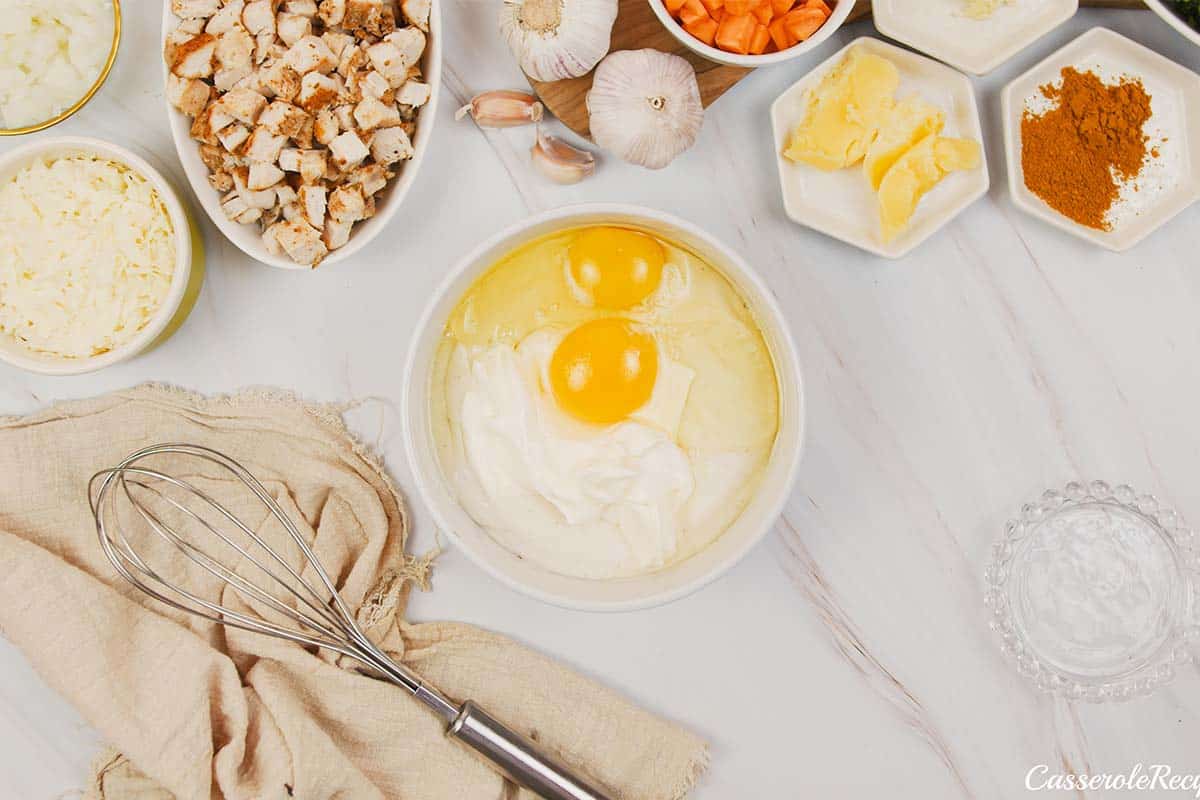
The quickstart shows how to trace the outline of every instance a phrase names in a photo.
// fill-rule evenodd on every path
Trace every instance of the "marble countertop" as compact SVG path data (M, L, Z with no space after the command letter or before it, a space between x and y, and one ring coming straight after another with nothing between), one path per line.
M595 616L550 607L507 590L451 548L438 559L434 592L413 596L412 617L461 619L513 635L626 692L644 705L705 735L713 744L712 765L695 798L1012 798L1034 765L1088 773L1126 772L1140 762L1200 773L1200 681L1195 667L1162 692L1121 705L1070 704L1035 693L1001 657L987 629L980 578L992 543L1020 504L1075 477L1130 482L1200 522L1200 330L1196 310L1200 297L1200 204L1124 256L1103 252L1016 211L1007 196L999 108L1002 84L1091 26L1104 24L1198 70L1200 51L1147 11L1086 11L976 84L993 178L991 192L902 262L881 261L786 220L775 180L767 107L784 87L851 39L872 31L868 22L851 25L806 59L752 74L710 109L697 145L666 170L652 173L606 159L594 180L568 188L548 184L527 165L532 129L486 132L453 120L454 108L477 91L522 85L495 28L493 8L471 0L446 0L447 59L437 138L413 192L388 230L354 262L310 274L277 271L248 261L204 219L208 282L190 321L165 347L97 375L42 379L0 365L0 413L25 413L57 399L90 395L152 379L217 393L254 383L289 387L313 399L378 398L355 413L354 425L383 451L401 486L410 485L397 417L403 357L421 307L445 270L473 243L532 212L572 202L616 199L661 208L703 225L742 252L765 277L789 318L806 372L809 439L795 492L769 538L728 575L693 596L656 610ZM49 800L82 783L99 738L35 675L17 650L0 639L0 795ZM187 187L167 131L158 68L158 8L143 0L126 10L128 30L117 67L97 100L51 134L85 134L117 141L156 158L179 188ZM415 503L417 551L435 541L429 516Z

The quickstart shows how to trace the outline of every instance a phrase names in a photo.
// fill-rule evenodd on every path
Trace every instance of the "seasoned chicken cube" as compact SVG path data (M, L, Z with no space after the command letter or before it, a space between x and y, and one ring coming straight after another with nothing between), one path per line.
M189 18L181 21L175 30L176 33L182 34L186 34L185 38L196 35L204 31L207 22L207 18Z
M277 161L283 148L287 141L287 137L275 134L263 126L258 126L253 131L246 143L243 154L252 161L268 162L272 163Z
M318 185L303 185L298 191L297 201L300 205L304 216L314 227L323 226L326 212L326 188Z
M311 72L303 76L300 90L296 98L297 104L310 113L315 113L322 109L332 105L337 99L340 87L333 77L316 72Z
M299 171L302 181L306 184L318 183L326 174L327 161L326 151L322 150L302 150L300 158Z
M409 78L395 94L395 101L399 104L419 107L427 103L431 95L431 88L429 84Z
M412 158L414 151L409 137L401 127L389 127L380 129L372 135L370 143L370 152L372 157L377 163L386 165Z
M312 18L283 12L276 17L276 31L278 36L289 48L304 37L312 34Z
M222 96L218 102L221 106L222 110L241 122L251 125L255 124L267 106L267 99L257 92L249 89L233 89Z
M199 151L201 160L209 170L211 172L226 171L232 166L237 166L230 163L231 156L220 147L215 144L200 144Z
M301 77L297 72L282 62L278 62L268 69L263 84L278 98L289 101L295 98L301 88Z
M344 16L342 26L350 30L365 29L369 22L381 13L383 5L381 0L346 0Z
M172 12L181 19L202 18L207 18L217 13L220 7L219 0L171 0Z
M238 192L231 192L221 201L221 207L226 216L233 221L241 223L251 223L257 221L261 216L262 212L260 208L251 207Z
M355 169L348 177L347 181L348 185L359 185L365 197L371 197L386 186L387 181L391 176L384 166L377 164L370 164Z
M365 49L356 45L353 47L348 47L343 50L340 56L337 71L344 78L348 77L357 70L365 67L370 63Z
M275 187L276 195L276 202L278 206L285 206L296 201L298 195L296 190L287 183L285 182L279 184Z
M275 43L275 33L272 31L266 31L255 35L255 49L253 57L254 63L258 65L264 65L272 55L272 50Z
M280 153L277 162L281 169L287 172L300 172L301 150L296 148L283 148Z
M353 116L353 106L349 105L339 105L334 108L334 113L340 127L344 131L353 129L355 122Z
M224 6L210 19L205 27L205 31L215 36L230 30L241 23L241 18L246 0L228 0Z
M231 171L235 188L239 196L251 207L265 210L274 206L276 201L276 194L272 187L265 190L254 190L249 187L249 167L241 166Z
M393 101L394 91L385 77L378 71L372 70L363 77L359 82L362 93L366 96L370 96L387 103Z
M273 188L284 178L284 172L275 165L253 161L250 165L247 180L247 188L255 192Z
M181 43L175 47L171 70L175 75L185 78L204 78L213 75L213 65L217 44L217 38L208 33L201 33Z
M253 0L245 4L242 14L242 23L248 32L255 36L266 33L274 34L276 30L276 20L272 8L272 0Z
M372 195L366 199L365 207L363 217L364 220L369 219L375 215L376 211L376 198Z
M322 0L319 6L318 14L327 27L335 27L342 24L346 13L346 0Z
M320 232L303 218L295 218L283 223L277 223L275 238L292 260L302 264L307 264L315 267L328 254L328 249L321 240Z
M276 256L282 255L284 251L278 240L277 235L282 226L286 223L282 222L275 222L270 225L263 231L262 238L264 246L269 253Z
M322 240L328 249L332 251L345 245L349 240L353 224L351 221L341 222L328 218L325 222L322 233Z
M400 4L401 10L406 21L423 31L428 33L428 26L431 8L431 0L401 0Z
M230 125L217 134L217 137L223 147L230 153L236 155L240 154L241 147L249 137L251 132L248 128L239 124L237 125Z
M213 80L215 88L220 92L226 92L231 90L253 73L252 67L246 66L224 69L219 69L215 72Z
M369 154L369 150L358 135L351 130L338 135L330 144L329 149L333 162L340 170L345 171L361 163Z
M284 9L287 13L310 17L316 16L318 11L316 0L287 0L284 4Z
M340 131L340 126L334 113L331 108L320 109L316 116L314 124L314 134L316 141L323 145L327 145L337 136Z
M354 37L344 33L326 30L321 37L333 54L336 61L340 61L341 56L345 52L347 47L356 47Z
M189 133L193 138L208 144L218 144L218 134L227 126L234 122L234 118L222 110L219 102L212 102L194 120Z
M315 71L325 74L333 71L337 65L338 61L329 46L321 37L306 35L292 45L284 56L284 62L302 75Z
M258 119L258 124L265 126L274 133L289 137L293 137L301 132L305 124L310 118L305 111L285 101L275 100L269 104Z
M314 135L315 123L314 118L311 116L306 116L299 130L290 137L293 143L303 149L307 149L312 148L314 141Z
M182 78L172 73L168 73L166 88L167 97L173 106L188 116L193 118L202 112L207 105L211 95L211 88L204 82L195 78Z
M327 211L333 221L352 223L362 218L365 210L365 200L360 186L355 185L339 186L329 195Z
M366 52L374 69L385 77L388 81L390 86L400 86L407 77L408 66L404 61L400 51L393 43L382 41L368 47Z
M393 105L388 105L373 97L367 96L354 109L353 114L357 128L365 132L369 132L379 128L397 126L401 123L399 112Z
M282 214L285 220L291 221L292 220L299 219L303 220L303 212L299 203L294 201L282 206Z
M426 44L426 37L422 31L414 27L407 27L395 31L387 35L383 40L395 46L401 52L404 62L410 67L418 63L424 51Z
M217 44L215 50L215 59L222 69L229 70L245 70L247 74L253 67L254 40L247 31L239 26L222 33L217 39Z
M222 193L229 192L234 186L230 173L219 171L208 174L207 179L209 183L216 191Z

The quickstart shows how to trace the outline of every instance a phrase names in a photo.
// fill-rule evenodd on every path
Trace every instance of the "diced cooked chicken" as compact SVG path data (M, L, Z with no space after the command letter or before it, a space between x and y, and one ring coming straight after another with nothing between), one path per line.
M188 116L193 118L203 111L211 98L211 88L204 81L194 78L182 78L172 73L168 73L166 85L167 96L172 105Z
M269 104L258 119L258 124L266 127L274 133L289 137L293 137L299 134L310 117L305 111L283 100L275 100Z
M191 18L181 21L174 33L185 34L190 37L198 34L204 31L207 22L207 18Z
M408 105L416 108L424 105L431 97L431 88L429 84L409 78L395 94L395 102L402 105Z
M276 30L276 21L272 6L272 0L253 0L245 4L241 17L242 23L248 32L255 36L266 33L275 34Z
M312 18L283 12L276 17L276 31L278 36L289 48L304 37L312 34Z
M318 15L327 27L334 27L342 24L345 17L346 9L346 0L322 0L319 6Z
M243 145L249 137L251 132L248 128L239 124L237 125L229 125L217 134L217 138L224 149L230 153L236 155L240 154Z
M363 74L358 83L363 95L373 97L386 103L393 101L394 91L385 77L377 71L372 70Z
M290 101L296 97L301 87L301 75L281 61L268 69L263 84L278 98Z
M298 195L295 189L285 182L279 184L275 187L276 195L276 204L280 207L285 206L296 201Z
M354 72L368 66L370 62L366 51L363 47L357 46L344 48L340 56L337 71L343 78L349 77Z
M354 37L348 34L327 30L322 35L322 39L333 54L335 61L339 62L342 55L348 47L356 47L355 41Z
M303 215L313 227L323 226L326 212L326 190L323 186L313 185L303 185L298 191L297 201L300 205Z
M303 211L300 205L297 201L293 201L282 206L282 215L285 220L289 221L297 219L303 220Z
M302 75L315 71L326 74L333 71L337 65L338 61L330 47L321 37L306 35L290 46L284 57L284 62Z
M250 161L270 162L277 162L281 151L287 141L287 137L275 134L263 126L259 126L254 129L245 145L244 154Z
M347 131L337 136L330 144L329 148L333 164L337 166L340 170L345 171L359 164L370 155L369 150L355 131Z
M218 36L215 51L215 57L217 62L223 70L244 70L243 75L248 73L253 67L254 39L244 28L238 26L228 30Z
M191 137L197 140L214 145L218 144L218 134L227 126L234 122L234 118L222 110L219 102L212 102L194 119L190 132Z
M383 189L391 175L384 166L377 164L370 164L355 169L350 174L347 181L348 185L356 185L360 186L365 197L370 197Z
M400 4L401 10L406 21L423 31L428 33L428 26L431 9L431 0L401 0Z
M416 28L410 27L397 30L387 35L384 41L395 46L400 53L406 71L417 64L424 52L426 44L426 38L423 32Z
M340 133L340 127L336 117L332 109L326 108L319 111L315 117L314 128L314 136L317 142L323 145L327 145Z
M272 30L257 34L255 37L255 49L253 59L256 65L264 65L272 56L272 52L275 42L275 34Z
M231 90L236 87L253 74L252 67L243 66L239 67L218 69L214 74L214 85L218 92L226 92Z
M222 209L228 218L236 222L246 224L258 221L262 215L262 209L249 206L238 192L230 192L221 203Z
M273 188L262 190L251 189L249 185L249 167L242 166L234 169L231 173L237 194L251 207L265 210L275 206L276 194Z
M207 18L216 14L220 7L220 0L171 0L172 13L182 19Z
M327 211L331 219L340 222L352 223L362 218L365 210L365 201L361 187L352 185L338 187L329 195Z
M212 172L206 177L209 183L217 192L222 193L230 191L233 187L232 177L227 172Z
M367 198L365 205L363 218L364 220L369 219L375 215L376 211L376 200L374 195Z
M179 44L174 50L174 56L171 71L177 76L187 78L204 78L212 75L215 54L217 46L217 39L210 34L201 33Z
M215 36L230 30L241 23L241 18L246 0L228 0L225 4L206 24L205 31Z
M306 184L315 184L326 175L327 163L326 151L321 150L302 150L299 167L299 171L302 181Z
M402 128L398 127L379 128L372 136L370 143L370 152L374 161L379 164L389 165L413 157L414 150L409 137Z
M353 129L355 123L353 115L353 106L349 105L338 105L333 110L337 121L341 129L345 131Z
M335 103L339 94L339 85L333 77L317 72L310 72L302 78L300 90L296 97L297 104L310 113L314 113Z
M369 132L379 128L398 126L401 122L399 113L395 106L386 104L375 98L368 96L361 101L354 109L353 114L357 128L364 132Z
M277 256L282 255L284 251L278 240L277 235L282 226L286 223L282 222L275 222L265 228L262 234L262 240L267 251L272 255Z
M383 6L382 0L346 0L344 17L342 26L350 30L366 30L367 26L381 14Z
M255 124L267 106L267 99L257 92L249 89L233 89L222 96L218 102L224 111L239 121L251 125Z
M284 178L284 172L275 165L258 162L252 162L249 167L247 182L248 189L255 192L273 188ZM272 201L273 206L277 199L277 195Z
M315 17L319 11L316 0L287 0L284 4L284 10L288 13L310 17Z
M324 225L322 233L322 240L330 251L344 246L348 242L354 222L339 222L331 219L327 219Z
M320 232L303 218L295 218L283 223L277 223L275 238L279 244L293 260L299 263L315 266L328 254L328 249L322 241Z

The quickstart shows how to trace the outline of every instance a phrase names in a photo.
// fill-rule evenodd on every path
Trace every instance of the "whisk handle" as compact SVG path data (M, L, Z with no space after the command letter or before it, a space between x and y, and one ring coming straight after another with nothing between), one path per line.
M592 787L540 752L534 743L504 725L471 702L463 703L458 714L449 727L447 735L459 740L484 757L511 780L547 800L611 800L610 796Z

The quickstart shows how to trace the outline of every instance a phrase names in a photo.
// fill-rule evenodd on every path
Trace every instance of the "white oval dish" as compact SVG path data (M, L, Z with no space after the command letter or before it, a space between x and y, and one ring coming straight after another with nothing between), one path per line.
M331 266L348 259L364 247L383 230L394 216L415 180L428 149L436 116L442 65L442 39L439 0L433 0L431 7L426 50L422 58L424 76L431 88L430 101L421 109L413 138L414 156L402 164L398 175L377 195L378 207L375 216L355 224L349 240L344 246L330 253L318 266ZM195 195L214 225L235 245L250 258L276 268L295 270L310 270L310 266L294 262L284 254L274 256L265 247L258 224L240 224L229 219L220 207L221 195L207 182L208 170L200 158L199 143L190 138L190 119L170 105L164 94L166 113L178 156ZM163 3L162 42L179 21L172 12L170 3ZM160 53L158 59L164 84L167 76L167 66Z
M450 272L421 317L406 363L402 413L406 448L418 490L440 528L481 568L513 589L557 606L592 611L627 611L662 604L694 592L734 566L768 532L779 515L794 483L804 436L804 403L799 360L786 322L769 288L737 254L691 223L655 210L624 204L585 204L557 209L529 218L499 233L471 251ZM496 542L463 509L443 476L437 456L430 416L429 387L433 360L448 318L465 291L504 254L529 241L566 228L599 224L630 225L676 241L705 258L733 284L756 315L774 360L780 392L780 426L766 472L752 501L734 523L714 542L694 556L648 575L612 580L592 580L560 575L523 559Z
M1171 26L1196 45L1200 47L1200 31L1193 28L1177 14L1173 10L1164 0L1145 0L1146 5Z
M806 164L794 163L782 155L792 129L802 121L806 108L805 93L814 87L857 46L894 62L901 75L898 98L916 94L945 111L945 135L971 138L985 146L974 91L970 78L944 64L872 37L860 37L826 60L782 93L771 106L771 123L774 134L775 154L785 212L792 220L882 257L899 258L909 253L987 192L990 183L986 153L978 169L950 174L921 200L906 231L889 242L881 240L877 198L857 166L829 173Z
M1066 232L1115 252L1128 250L1200 198L1200 75L1106 28L1096 27L1085 33L1007 85L1001 93L1010 196L1018 208ZM1153 114L1148 126L1166 138L1159 146L1161 163L1154 170L1161 180L1132 194L1143 208L1116 222L1111 230L1103 231L1081 225L1056 211L1025 186L1022 169L1021 120L1028 100L1038 94L1040 86L1056 81L1065 66L1095 71L1106 81L1120 74L1139 77L1151 97Z
M27 371L56 376L76 375L95 371L132 358L152 346L175 320L187 293L192 276L192 243L189 219L175 191L160 173L143 159L126 149L101 140L83 137L57 137L40 140L0 155L0 181L4 181L16 171L37 157L61 157L76 154L95 154L127 166L143 176L153 185L165 205L175 231L176 262L169 291L153 318L134 338L120 347L100 355L84 359L69 359L33 351L6 335L0 334L0 359Z
M647 0L655 15L672 36L691 51L711 61L728 65L752 69L784 62L810 52L821 45L841 27L855 6L854 0L838 0L825 24L810 38L785 50L759 55L744 55L728 52L706 44L690 34L669 13L661 0Z

